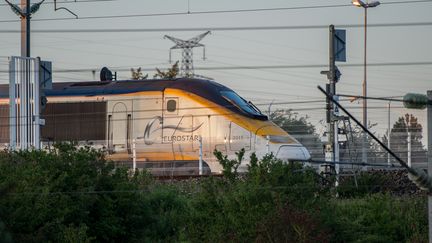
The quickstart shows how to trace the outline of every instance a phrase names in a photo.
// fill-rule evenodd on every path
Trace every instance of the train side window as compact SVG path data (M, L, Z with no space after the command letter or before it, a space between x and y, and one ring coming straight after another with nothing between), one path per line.
M167 104L167 107L166 108L168 112L175 112L176 110L177 103L176 100L168 100L166 104Z

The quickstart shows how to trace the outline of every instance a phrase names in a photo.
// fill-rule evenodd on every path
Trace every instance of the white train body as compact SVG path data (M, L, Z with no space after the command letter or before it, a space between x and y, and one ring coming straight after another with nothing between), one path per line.
M247 102L230 89L212 81L197 79L179 79L177 80L158 80L66 83L54 84L53 91L47 91L48 105L43 114L47 124L41 129L45 145L53 141L73 140L106 149L109 158L119 162L132 163L133 147L135 147L137 166L148 168L156 174L166 174L174 171L178 174L193 174L197 172L198 167L200 140L202 144L202 159L205 163L206 172L220 173L222 168L213 153L216 149L231 158L236 158L235 153L242 149L246 151L240 170L245 169L251 153L255 153L259 158L270 152L282 160L309 159L310 155L304 147L288 134L269 120L252 103ZM8 100L2 97L3 104Z

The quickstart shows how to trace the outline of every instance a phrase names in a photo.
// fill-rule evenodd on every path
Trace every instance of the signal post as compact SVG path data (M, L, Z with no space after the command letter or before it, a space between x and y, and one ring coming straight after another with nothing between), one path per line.
M427 118L428 150L427 152L428 156L428 166L427 168L428 172L428 176L431 177L432 173L432 106L430 103L432 100L432 91L428 91L427 94L428 99L427 112ZM432 242L432 193L430 190L428 193L428 216L429 226L428 224L429 230L429 242Z
M345 30L336 30L333 25L329 25L329 71L321 71L321 74L327 75L329 82L326 86L327 92L328 93L337 100L336 91L336 83L339 81L341 74L335 63L337 61L346 62L345 39L346 34ZM339 145L338 136L339 130L338 126L339 114L338 109L327 97L326 102L326 108L327 134L325 142L325 160L329 162L329 163L322 165L326 172L332 167L334 167L336 174L336 181L335 185L338 186L339 180L338 176L339 174L339 163L335 163L339 161Z

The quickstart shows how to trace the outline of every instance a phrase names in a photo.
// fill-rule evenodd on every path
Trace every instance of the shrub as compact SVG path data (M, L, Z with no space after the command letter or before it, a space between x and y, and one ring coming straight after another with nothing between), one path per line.
M406 242L414 239L423 242L427 242L427 206L425 197L413 198L396 197L388 195L377 194L355 199L332 199L321 212L324 225L331 229L333 234L332 242Z
M0 201L0 217L15 241L83 241L95 239L97 241L133 241L142 238L144 234L143 229L148 225L154 224L155 217L151 217L152 211L144 197L149 196L141 191L146 190L147 176L139 171L132 178L126 168L114 168L113 164L106 161L102 153L91 148L77 148L70 144L58 144L54 152L34 151L3 152L0 156L0 190L2 194Z
M309 212L292 207L290 204L286 204L283 208L279 209L276 214L267 216L259 225L257 229L258 236L257 234L256 242L328 242L330 237L327 231L322 229L320 223L319 218Z

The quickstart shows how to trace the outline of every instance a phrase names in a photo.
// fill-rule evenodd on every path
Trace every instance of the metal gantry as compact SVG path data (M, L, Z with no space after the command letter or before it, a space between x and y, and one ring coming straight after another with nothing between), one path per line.
M170 48L169 60L171 64L171 51L174 49L182 49L182 60L180 70L180 75L183 77L194 77L193 56L193 48L198 47L203 47L203 58L205 61L205 47L203 44L199 43L204 37L210 33L210 31L201 34L190 39L186 40L182 40L171 36L165 35L164 37L174 42L176 45Z
M24 150L31 149L40 149L40 127L41 123L40 114L40 97L39 72L40 62L38 58L18 57L10 57L10 80L9 87L10 119L9 123L10 129L10 147L13 149L20 149Z

